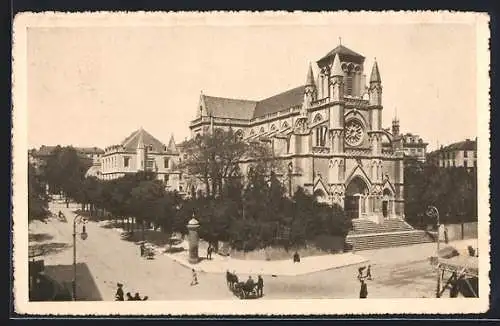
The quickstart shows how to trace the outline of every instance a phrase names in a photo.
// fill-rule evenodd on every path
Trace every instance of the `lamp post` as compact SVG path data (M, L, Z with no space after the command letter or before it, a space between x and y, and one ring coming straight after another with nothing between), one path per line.
M86 240L88 236L86 232L86 225L85 227L86 220L85 218L78 214L74 217L73 224L73 235L72 233L73 239L73 271L72 290L73 294L72 292L73 301L77 301L76 294L76 280L77 276L76 263L76 227L77 223L83 223L82 232L80 235L82 240Z
M440 231L439 233L440 225L440 218L438 209L434 206L428 206L426 214L427 215L432 218L435 218L437 222L437 246L436 251L437 249L436 256L437 276L437 280L436 297L439 298L440 296L441 279L439 267L439 261L440 239Z

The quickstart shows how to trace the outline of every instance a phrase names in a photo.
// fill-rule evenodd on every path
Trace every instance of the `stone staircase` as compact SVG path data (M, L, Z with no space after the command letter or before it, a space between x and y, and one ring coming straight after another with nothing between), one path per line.
M352 246L354 251L367 250L416 244L432 242L434 241L425 231L413 229L411 226L401 219L392 219L384 220L382 223L378 224L370 220L361 218L353 220L353 228L347 236L346 243Z

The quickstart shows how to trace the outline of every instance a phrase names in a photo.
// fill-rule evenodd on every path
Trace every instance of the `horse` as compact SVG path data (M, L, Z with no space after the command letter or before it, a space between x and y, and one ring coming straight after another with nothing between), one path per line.
M238 278L237 275L233 274L228 271L226 273L226 278L227 284L230 289L234 289L234 285L238 282Z

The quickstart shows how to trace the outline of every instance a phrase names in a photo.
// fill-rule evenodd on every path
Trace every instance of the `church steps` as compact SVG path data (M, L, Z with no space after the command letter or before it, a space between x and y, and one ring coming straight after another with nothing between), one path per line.
M353 245L355 251L365 250L379 249L381 248L401 246L416 244L433 242L433 240L429 237L425 231L416 230L412 231L406 231L372 234L366 234L359 236L348 236L346 239L346 243Z

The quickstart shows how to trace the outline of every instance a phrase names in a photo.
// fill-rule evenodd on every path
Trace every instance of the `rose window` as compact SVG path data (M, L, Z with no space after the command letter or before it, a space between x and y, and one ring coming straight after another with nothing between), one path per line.
M363 132L363 127L359 121L355 120L351 120L346 124L345 131L345 139L347 144L351 146L356 146L360 144L362 142L363 136L364 130Z

